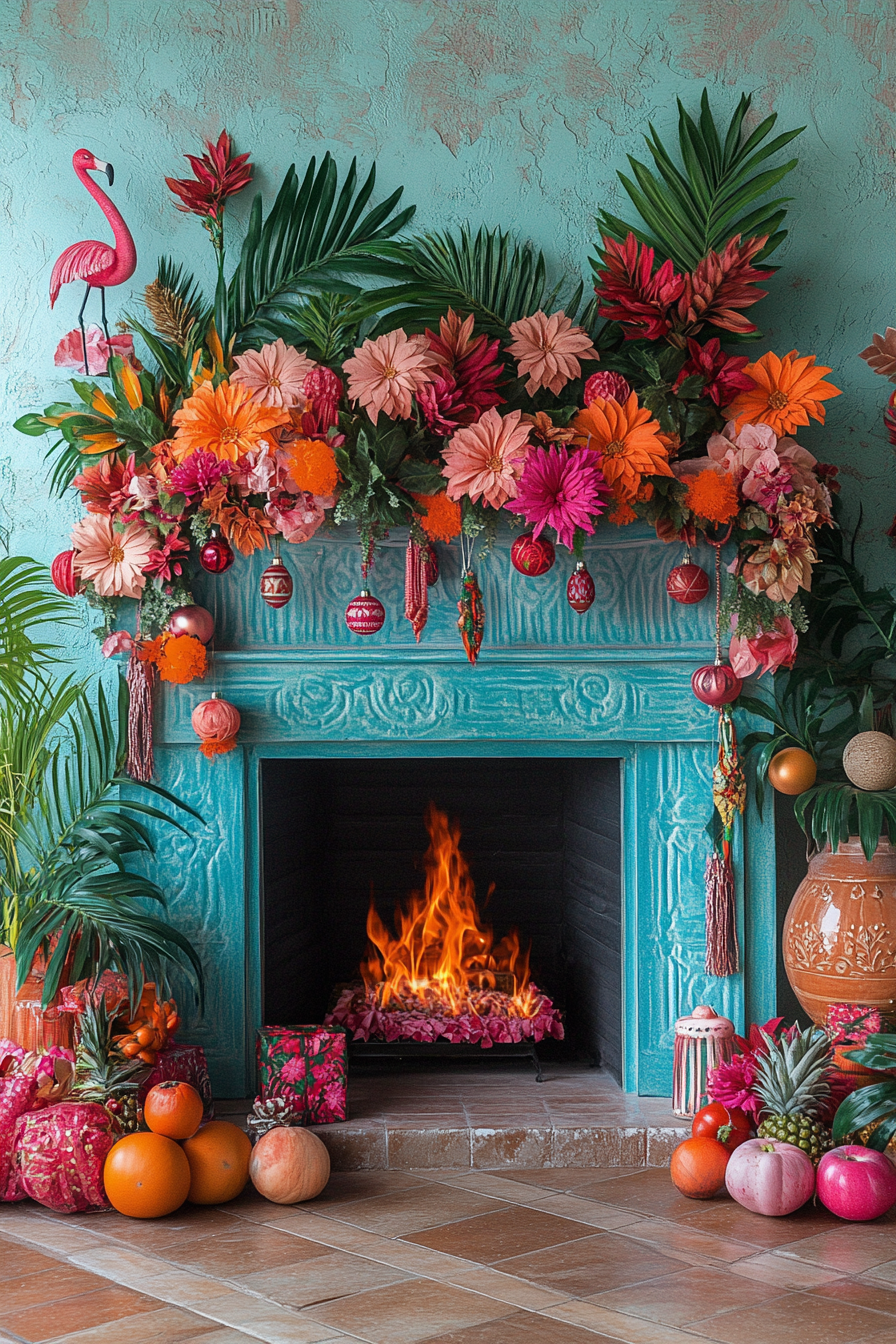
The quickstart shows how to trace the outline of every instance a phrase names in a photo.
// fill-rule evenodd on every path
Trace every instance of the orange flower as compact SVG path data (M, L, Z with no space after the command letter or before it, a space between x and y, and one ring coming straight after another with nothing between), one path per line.
M172 447L174 455L178 461L199 449L213 453L220 460L236 461L238 457L258 448L263 436L275 426L288 421L288 415L282 408L256 404L249 389L225 382L214 388L211 383L203 383L173 416L173 423L178 427Z
M446 492L429 495L412 493L412 497L427 511L420 519L421 528L430 540L449 542L461 533L461 504L449 499Z
M824 375L832 372L830 368L815 364L815 356L800 357L795 349L782 358L770 351L742 371L754 381L754 389L740 393L726 410L726 414L735 422L735 433L739 433L744 424L757 422L767 424L779 437L791 434L798 426L807 426L812 418L824 424L826 410L820 403L842 393L831 383L824 381Z
M638 516L628 502L620 502L614 510L608 515L609 521L618 526L626 526L637 520Z
M685 500L686 507L701 520L716 524L726 524L736 517L739 507L737 488L731 476L718 472L711 467L689 478L687 494Z
M220 525L228 541L244 556L249 556L256 550L268 546L268 535L277 529L260 508L250 507L244 511L236 506L219 507L212 512L212 519Z
M290 444L286 451L289 461L289 474L297 489L319 497L331 496L337 487L340 477L332 447L322 439L300 438Z
M668 464L668 449L661 439L659 422L651 417L649 410L639 407L636 394L632 393L623 405L597 396L587 408L579 412L571 423L579 440L601 453L601 469L618 500L628 502L637 496L644 476L660 475L669 477L673 474Z
M161 680L175 684L185 684L198 677L204 677L207 667L207 658L205 646L192 635L176 635L165 633L153 640L144 643L139 655L141 660L153 663L158 667Z

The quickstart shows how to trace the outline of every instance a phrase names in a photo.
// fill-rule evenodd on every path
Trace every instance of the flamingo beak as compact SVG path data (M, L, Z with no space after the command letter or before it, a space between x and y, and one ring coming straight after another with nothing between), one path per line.
M114 183L114 172L113 167L110 163L101 161L94 159L94 171L105 172L110 186Z

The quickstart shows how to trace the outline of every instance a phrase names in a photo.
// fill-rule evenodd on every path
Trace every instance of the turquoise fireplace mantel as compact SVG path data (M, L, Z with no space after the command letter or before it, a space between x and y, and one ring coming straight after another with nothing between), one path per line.
M207 1049L218 1095L247 1095L254 1089L254 1033L261 1020L260 761L275 756L370 758L374 756L605 756L622 760L624 1077L625 1090L658 1096L670 1093L674 1020L699 1002L707 1002L742 1026L745 1016L763 1021L774 1012L775 899L772 825L749 810L735 849L742 973L720 981L704 973L704 874L716 714L695 700L688 684L694 667L712 659L713 602L683 608L667 598L664 576L683 555L638 525L621 531L609 526L585 551L598 596L590 612L580 617L565 602L565 585L573 564L564 551L548 575L530 580L511 569L507 535L478 566L486 607L486 635L477 667L468 665L455 625L460 574L458 547L438 547L443 575L431 592L431 617L418 646L403 613L404 536L397 534L379 549L371 586L387 607L387 622L380 634L363 639L346 631L343 609L360 588L358 537L344 528L283 552L296 580L291 605L273 612L259 598L259 578L271 554L237 562L227 575L208 579L198 597L217 617L216 650L206 682L162 690L157 703L156 742L161 783L196 807L207 823L165 843L159 855L174 920L194 939L208 972L208 1004L202 1021L189 1022L188 1035ZM213 690L236 705L243 716L238 749L210 762L199 753L190 713ZM712 553L698 555L708 569Z

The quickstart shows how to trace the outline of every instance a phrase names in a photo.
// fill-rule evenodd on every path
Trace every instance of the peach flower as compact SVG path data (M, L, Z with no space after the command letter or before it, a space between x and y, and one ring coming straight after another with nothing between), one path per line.
M99 596L138 598L145 587L146 577L141 571L148 562L155 543L148 532L141 524L130 524L121 531L114 531L110 517L91 513L74 526L71 536L72 546L75 551L74 568L83 581L92 581Z
M507 348L516 360L520 377L528 376L526 391L531 396L541 388L547 388L556 395L571 380L581 375L580 359L597 360L599 356L583 328L573 325L571 320L564 312L559 311L549 316L540 310L535 314L512 323L509 329L515 341Z
M492 508L499 508L509 499L516 498L518 484L529 450L530 425L521 422L522 413L516 409L503 417L493 408L489 408L475 424L457 430L442 453L446 464L441 474L448 480L447 493L449 499L457 501L468 495L475 504L482 497Z
M230 382L251 391L253 401L271 406L286 407L305 403L304 380L315 366L303 351L299 351L279 338L274 342L234 357L235 369L231 376Z
M430 348L427 338L422 335L407 336L403 329L398 329L371 340L365 340L352 357L344 361L343 368L348 375L348 395L351 400L360 403L374 422L382 410L391 418L409 418L412 410L411 395L429 382L439 363L438 357Z

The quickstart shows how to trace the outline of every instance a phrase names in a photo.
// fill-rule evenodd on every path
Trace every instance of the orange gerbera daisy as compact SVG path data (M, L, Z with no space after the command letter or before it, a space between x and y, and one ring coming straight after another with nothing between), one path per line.
M319 497L326 497L333 494L338 484L340 477L332 447L325 440L300 437L284 449L289 459L289 474L297 489Z
M420 517L420 524L427 537L433 541L449 542L461 533L462 519L460 504L449 499L446 492L429 495L412 492L412 496L427 512Z
M596 397L588 407L578 413L571 423L578 439L601 453L601 469L619 501L630 501L637 496L643 477L656 475L669 476L673 474L668 464L668 450L661 437L659 423L646 408L639 407L636 394L632 393L622 406L614 400Z
M258 448L262 437L274 427L288 421L288 413L282 408L258 404L253 399L252 390L224 382L215 387L210 383L202 383L172 418L177 430L171 447L177 462L197 450L211 452L220 460L236 461L238 457Z
M718 472L712 468L708 468L687 479L688 487L685 503L694 515L704 521L716 524L727 524L736 517L739 509L738 492L732 477Z
M754 381L754 388L740 393L726 410L726 414L735 422L735 433L739 433L745 423L765 423L780 437L790 434L800 426L807 426L812 418L824 424L826 410L821 403L842 393L831 383L824 381L824 376L832 371L829 367L816 365L814 356L800 357L795 349L781 358L769 351L754 363L745 366L743 373Z

